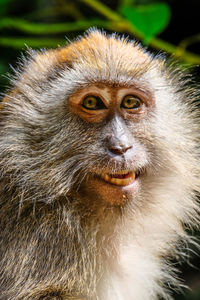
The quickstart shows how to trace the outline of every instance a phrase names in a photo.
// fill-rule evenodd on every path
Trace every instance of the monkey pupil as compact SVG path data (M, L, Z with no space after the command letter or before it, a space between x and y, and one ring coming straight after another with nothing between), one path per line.
M86 97L83 102L83 106L88 109L96 109L97 107L97 102L98 98L94 97L89 96L91 97Z
M88 106L95 106L95 101L94 101L90 99L89 101L88 99Z
M134 104L132 100L133 99L131 99L127 100L127 102L128 106L132 106L130 105Z

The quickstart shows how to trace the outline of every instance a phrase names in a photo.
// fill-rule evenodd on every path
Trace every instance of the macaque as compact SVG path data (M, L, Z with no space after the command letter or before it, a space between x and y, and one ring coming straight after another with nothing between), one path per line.
M139 300L172 299L171 289L179 287L179 280L173 263L191 241L186 229L198 225L199 217L198 195L200 190L199 121L197 104L198 92L187 73L168 61L163 55L153 55L135 42L96 30L89 30L85 35L64 47L43 51L30 50L27 58L19 67L11 81L12 86L1 102L0 113L0 220L1 228L0 251L0 300L84 300Z

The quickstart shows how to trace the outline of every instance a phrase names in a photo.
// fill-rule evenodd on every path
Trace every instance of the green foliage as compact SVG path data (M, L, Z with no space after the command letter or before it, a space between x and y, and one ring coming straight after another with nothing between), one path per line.
M153 4L137 6L125 6L125 5L120 8L120 12L140 31L143 37L143 42L147 44L151 39L153 37L164 30L167 26L170 20L171 12L170 14L170 9L168 5L164 3L155 3Z

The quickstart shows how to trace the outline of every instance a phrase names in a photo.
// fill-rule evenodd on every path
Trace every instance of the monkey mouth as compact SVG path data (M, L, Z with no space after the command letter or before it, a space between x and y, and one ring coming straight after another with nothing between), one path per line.
M136 177L136 175L134 171L130 171L132 172L123 172L112 174L102 174L101 177L103 180L109 183L119 186L127 186L131 184L135 181Z

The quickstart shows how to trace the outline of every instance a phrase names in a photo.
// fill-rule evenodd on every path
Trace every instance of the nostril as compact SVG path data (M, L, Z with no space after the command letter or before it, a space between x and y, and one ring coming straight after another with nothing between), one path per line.
M119 155L124 153L128 150L132 148L132 146L111 146L110 148L109 146L109 151L113 153L114 154Z

